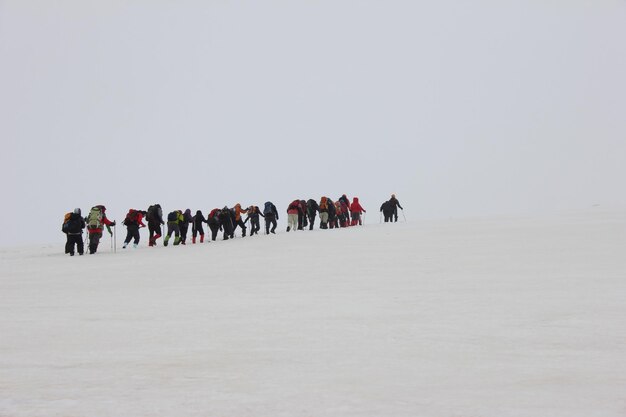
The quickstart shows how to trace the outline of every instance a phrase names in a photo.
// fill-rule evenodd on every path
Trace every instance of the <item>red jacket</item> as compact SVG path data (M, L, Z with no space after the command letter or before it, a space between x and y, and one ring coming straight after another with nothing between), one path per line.
M350 207L350 211L354 213L355 212L359 213L362 212L366 212L366 210L361 206L357 197L355 197Z
M290 214L299 214L300 210L300 200L295 200L288 206L287 213Z

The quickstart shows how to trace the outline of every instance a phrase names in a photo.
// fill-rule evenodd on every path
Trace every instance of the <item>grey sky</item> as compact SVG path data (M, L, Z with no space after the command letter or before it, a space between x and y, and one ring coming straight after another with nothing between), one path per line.
M377 208L395 191L410 218L502 214L626 204L624 193L626 142L626 2L622 1L150 1L0 1L0 99L1 177L4 200L0 245L61 241L60 222L64 213L79 205L84 211L95 204L106 204L112 218L121 219L129 207L142 208L159 201L166 211L176 208L208 209L238 202L247 205L272 200L282 212L293 198L359 196L370 213L367 220L378 222Z

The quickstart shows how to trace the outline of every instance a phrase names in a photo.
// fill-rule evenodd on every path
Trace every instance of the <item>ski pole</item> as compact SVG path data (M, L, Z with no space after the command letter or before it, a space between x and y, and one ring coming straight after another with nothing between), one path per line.
M405 223L407 221L406 218L405 214L404 213L403 209L401 209L402 214L403 214L404 219Z
M113 243L114 253L116 253L116 224L115 224L113 228L114 232L113 237ZM114 222L117 223L116 221Z

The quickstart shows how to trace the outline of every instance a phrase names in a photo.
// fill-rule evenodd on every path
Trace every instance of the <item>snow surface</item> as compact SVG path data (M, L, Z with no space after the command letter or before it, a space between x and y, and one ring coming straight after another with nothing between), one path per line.
M626 415L626 212L595 210L542 217L473 219L375 225L343 230L285 233L183 247L120 249L113 255L106 238L97 255L71 258L62 254L62 244L0 251L0 416L274 416L497 416L606 417Z

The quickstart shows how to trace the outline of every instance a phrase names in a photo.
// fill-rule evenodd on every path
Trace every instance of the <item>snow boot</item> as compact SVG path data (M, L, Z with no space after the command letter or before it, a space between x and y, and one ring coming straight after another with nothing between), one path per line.
M200 243L203 243L204 241L204 235L202 235L204 234L200 235Z

